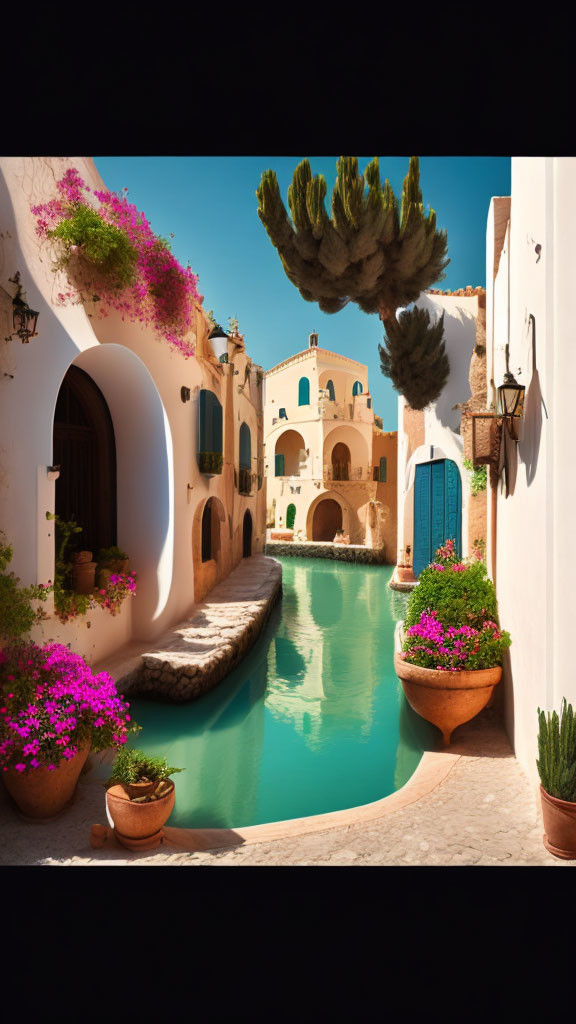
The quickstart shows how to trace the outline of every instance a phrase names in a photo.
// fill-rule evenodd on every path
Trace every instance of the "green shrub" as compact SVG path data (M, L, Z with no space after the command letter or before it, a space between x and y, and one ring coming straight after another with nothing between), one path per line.
M6 541L4 535L0 533L0 642L11 642L29 632L33 625L42 620L45 616L43 609L33 609L31 602L35 600L45 601L51 588L40 585L34 585L24 588L19 586L20 578L7 568L13 557L13 549Z
M472 495L474 496L486 490L487 484L487 465L482 465L476 468L472 461L464 459L464 466L470 474L470 487Z
M116 546L111 546L111 547L100 549L96 559L98 565L105 566L110 563L118 561L123 561L129 558L128 554L118 547Z
M112 767L112 773L107 783L108 787L117 784L131 785L141 781L162 781L175 773L185 770L168 766L165 758L151 756L140 750L124 747L117 754Z
M566 801L576 802L576 716L571 705L567 705L565 697L562 702L560 720L556 711L547 714L538 707L539 730L538 739L539 758L536 763L543 789L551 796Z
M494 585L487 575L486 565L479 561L457 571L449 564L441 565L435 562L421 572L418 584L411 593L408 603L407 613L404 625L406 629L418 623L423 612L436 611L439 619L445 628L452 626L459 627L465 625L481 629L485 620L498 621L497 601Z
M72 246L81 247L83 257L91 263L104 275L113 279L116 286L121 289L133 283L136 279L137 261L138 256L126 233L113 225L106 223L94 209L81 203L76 203L72 216L63 219L53 230L48 232L48 236L62 243L63 250L59 263L64 267L70 259Z

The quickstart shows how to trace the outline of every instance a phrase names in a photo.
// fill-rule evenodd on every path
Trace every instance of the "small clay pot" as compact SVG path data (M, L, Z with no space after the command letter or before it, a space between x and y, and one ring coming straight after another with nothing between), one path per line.
M466 670L457 672L429 669L414 665L400 657L399 652L394 653L395 670L402 683L403 689L409 704L419 715L439 728L443 736L444 744L448 747L453 729L471 720L487 706L495 686L502 677L502 667L477 670Z
M544 845L549 852L558 858L576 860L576 803L563 800L554 797L549 794L540 785L541 803L545 833L543 839Z
M123 786L115 785L107 789L106 798L108 810L114 824L114 833L119 842L128 849L153 849L159 845L163 837L162 827L168 819L173 809L175 801L175 790L174 783L170 782L171 788L166 795L148 803L137 804L131 801Z
M158 780L148 781L140 781L132 784L122 783L122 785L131 800L140 797L145 796L154 792L158 785Z
M51 771L44 767L37 768L20 773L12 768L1 774L5 787L24 817L38 821L49 820L59 815L73 796L80 775L90 751L90 744L86 744L71 760L62 759L59 765Z

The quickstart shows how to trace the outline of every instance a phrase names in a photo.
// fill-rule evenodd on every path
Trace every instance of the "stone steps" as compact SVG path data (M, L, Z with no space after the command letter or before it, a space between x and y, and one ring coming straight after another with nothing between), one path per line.
M236 665L259 636L272 607L281 594L282 574L281 564L273 558L261 554L243 560L229 575L215 587L204 601L196 605L190 618L174 626L152 644L132 643L96 667L95 671L106 670L112 675L120 692L132 696L149 696L179 702L192 700L216 686Z

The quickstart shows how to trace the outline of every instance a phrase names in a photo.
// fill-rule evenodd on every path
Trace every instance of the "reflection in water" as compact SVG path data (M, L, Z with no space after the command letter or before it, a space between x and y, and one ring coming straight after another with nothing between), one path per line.
M341 809L377 800L405 783L417 765L431 728L408 708L393 669L394 618L390 613L389 567L361 566L310 559L283 558L283 598L273 610L261 638L236 670L216 689L186 706L135 699L132 703L133 716L144 728L133 744L155 754L165 755L170 763L187 770L175 778L178 800L170 824L193 827L237 827Z

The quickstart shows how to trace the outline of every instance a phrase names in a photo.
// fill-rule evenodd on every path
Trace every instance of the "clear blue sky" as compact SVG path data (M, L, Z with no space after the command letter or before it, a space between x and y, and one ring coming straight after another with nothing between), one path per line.
M315 303L306 302L285 275L278 255L258 217L255 191L266 168L275 169L285 204L293 170L303 157L249 157L95 157L96 165L107 187L118 192L126 185L129 200L144 212L158 235L175 234L172 244L175 255L198 275L205 309L213 309L216 318L226 329L228 316L237 316L251 358L267 369L307 346L309 332L318 330L320 346L351 357L367 365L375 411L382 416L384 429L397 429L397 395L379 369L378 343L382 340L382 326L377 315L368 316L352 303L335 315L322 314ZM450 261L445 278L437 287L453 289L485 284L485 238L488 207L492 195L510 195L510 159L505 157L422 157L420 163L423 202L436 210L438 227L447 230ZM388 177L399 198L410 157L380 157L381 179ZM336 157L310 157L313 174L324 173L328 184L327 207L336 175ZM361 173L372 157L358 157Z

